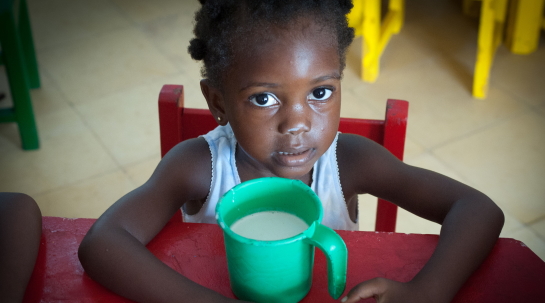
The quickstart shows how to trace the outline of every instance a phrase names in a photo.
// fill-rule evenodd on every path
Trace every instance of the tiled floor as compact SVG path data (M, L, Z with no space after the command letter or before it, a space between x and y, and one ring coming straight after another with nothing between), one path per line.
M192 15L198 5L197 0L54 0L50 1L28 0L30 9L43 87L32 92L42 147L36 151L21 151L16 125L0 124L0 191L19 191L32 195L40 205L43 215L74 217L97 217L117 199L146 180L160 159L156 99L161 86L166 83L185 84L187 106L205 108L199 87L199 66L185 51L191 35ZM410 101L409 125L405 159L408 163L440 172L485 192L501 206L507 219L502 236L520 239L545 260L545 46L543 35L539 51L527 56L513 55L500 46L494 61L488 99L474 100L470 93L477 38L477 20L462 15L459 1L412 0L407 2L406 22L400 34L393 37L382 58L380 76L374 85L359 81L361 38L357 38L348 54L348 64L343 82L343 116L383 119L386 98L398 98ZM439 226L402 211L399 216L397 231L411 233L438 233ZM361 209L362 230L373 229L374 199L364 196ZM6 92L7 85L3 71L0 75L0 89ZM7 106L9 101L3 100L0 106Z

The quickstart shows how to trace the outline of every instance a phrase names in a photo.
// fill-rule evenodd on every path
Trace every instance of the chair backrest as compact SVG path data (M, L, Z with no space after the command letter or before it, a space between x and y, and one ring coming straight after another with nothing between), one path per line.
M208 132L218 126L217 122L207 109L184 108L183 85L164 85L159 96L159 114L160 130L161 152L163 156L173 147L181 141L197 137ZM364 136L382 145L398 158L403 161L403 155L405 140L408 111L408 101L388 99L386 107L386 120L378 120L341 118L339 127L339 131ZM380 231L395 232L397 206L385 200L378 199L377 212L375 230Z

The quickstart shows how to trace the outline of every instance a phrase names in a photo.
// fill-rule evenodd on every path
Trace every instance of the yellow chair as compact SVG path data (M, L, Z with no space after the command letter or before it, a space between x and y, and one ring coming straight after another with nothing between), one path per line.
M375 82L379 72L380 58L392 35L398 33L401 29L403 24L404 10L404 0L389 0L389 8L384 20L381 20L381 0L353 0L354 7L348 15L349 25L354 28L357 36L363 35L362 48L362 59L361 78L367 82Z
M495 52L502 40L507 9L507 0L482 0L478 38L478 43L477 56L474 73L473 88L473 94L474 98L485 99L488 88L489 75ZM470 0L464 0L464 9L468 9Z
M506 36L506 45L512 53L519 54L529 54L535 51L538 48L541 27L545 29L545 19L543 16L543 11L545 0L511 0L509 10L509 17Z
M490 70L496 49L500 44L503 38L504 29L507 23L507 31L505 39L505 43L511 52L517 54L528 54L536 50L539 42L540 27L545 28L545 24L543 16L543 9L545 0L510 0L509 13L509 20L506 20L507 12L507 0L464 0L463 5L465 15L473 15L473 4L478 1L482 1L479 28L477 57L475 67L473 85L473 95L475 98L484 99L487 93Z

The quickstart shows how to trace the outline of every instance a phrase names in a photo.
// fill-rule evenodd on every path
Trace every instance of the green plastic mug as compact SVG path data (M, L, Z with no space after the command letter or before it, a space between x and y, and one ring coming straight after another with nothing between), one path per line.
M346 280L347 258L347 248L341 237L331 229L320 224L323 214L321 202L314 192L307 185L300 181L273 177L255 179L241 183L230 190L221 198L216 207L216 217L219 225L223 229L231 288L237 298L255 302L298 302L306 296L311 286L315 246L323 250L328 262L328 287L330 295L336 300L344 292ZM244 217L261 211L281 211L297 216L309 225L308 229L290 238L272 241L263 241L246 238L232 231L231 224Z

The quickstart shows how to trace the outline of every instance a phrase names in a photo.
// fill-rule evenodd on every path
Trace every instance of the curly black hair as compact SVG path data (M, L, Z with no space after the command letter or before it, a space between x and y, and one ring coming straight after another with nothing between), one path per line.
M352 0L199 0L202 6L200 10L196 12L194 32L195 38L190 41L188 52L194 60L204 60L204 65L201 71L203 77L209 79L217 88L221 87L222 80L221 76L232 61L232 56L235 42L240 43L252 29L258 29L266 33L270 27L282 27L301 17L310 17L325 28L335 34L342 71L345 65L345 56L346 50L354 38L354 31L348 24L346 17L352 7Z

